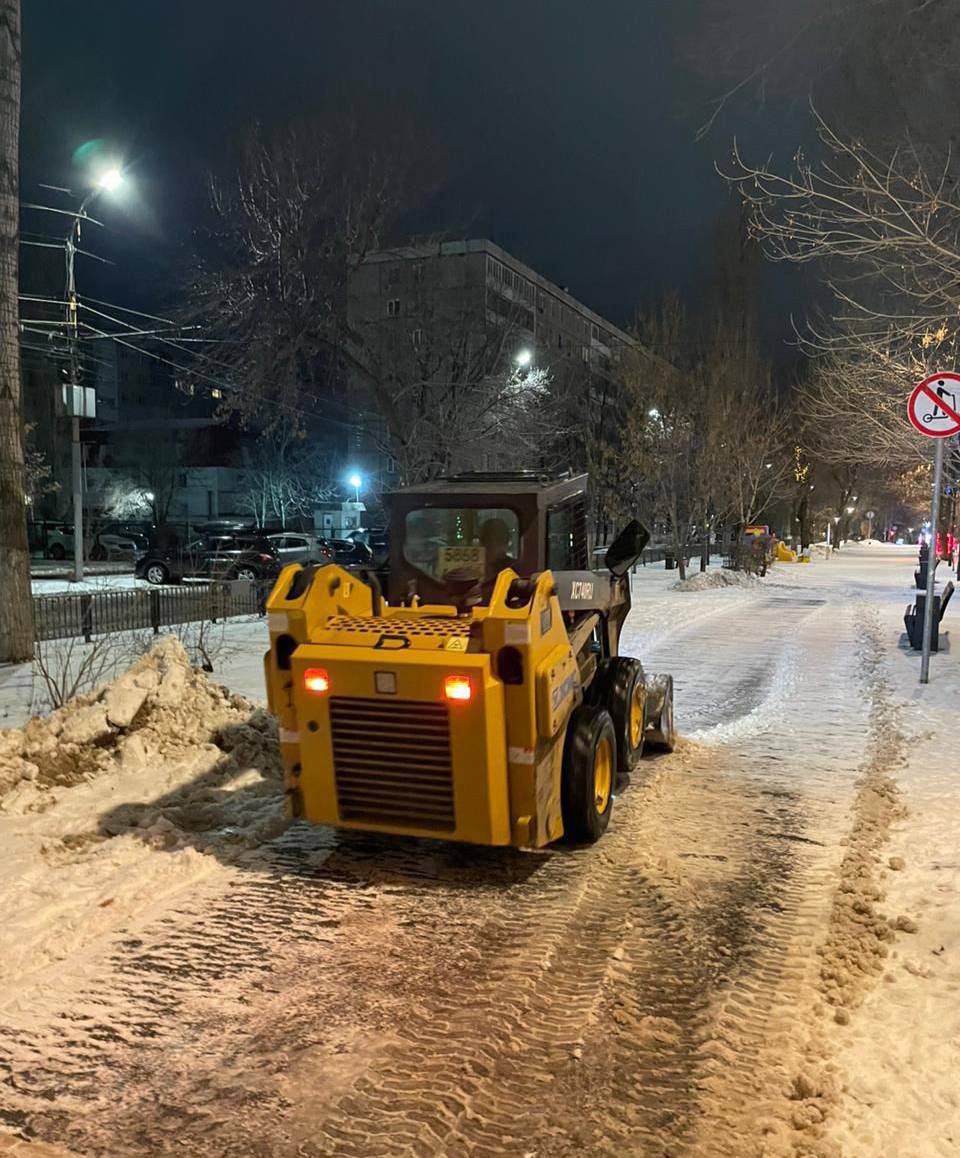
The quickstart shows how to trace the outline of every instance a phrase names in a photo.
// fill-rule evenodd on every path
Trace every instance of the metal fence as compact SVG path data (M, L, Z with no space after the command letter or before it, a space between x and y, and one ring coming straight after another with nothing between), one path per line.
M82 636L88 643L93 636L133 630L151 630L157 635L162 628L191 622L212 621L249 614L263 614L267 590L251 583L238 581L224 584L197 584L33 597L34 637L39 641Z
M633 569L634 571L639 567L665 562L668 557L675 558L675 553L671 547L644 548ZM593 552L593 565L595 569L602 569L604 557L609 546L597 546ZM698 545L692 545L684 549L684 555L687 562L694 558L700 558L702 548Z

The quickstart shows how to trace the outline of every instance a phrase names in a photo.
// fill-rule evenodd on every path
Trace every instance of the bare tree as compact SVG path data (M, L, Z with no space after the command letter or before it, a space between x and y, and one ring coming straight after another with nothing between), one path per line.
M113 520L141 519L153 513L150 502L147 497L149 493L142 484L129 477L123 475L112 479L105 488L100 503L101 508L106 517Z
M35 642L33 654L35 672L42 683L44 694L41 706L48 710L62 707L78 695L90 692L116 676L121 669L125 668L137 650L135 644L121 636L102 635L95 638L89 643L75 637L58 640Z
M714 91L700 135L705 135L723 114L742 115L744 107L776 103L782 105L813 98L833 121L840 117L850 133L879 147L908 137L915 142L940 144L956 137L960 126L960 108L954 98L960 30L954 5L947 0L741 0L677 0L678 26L686 54Z
M783 490L790 471L789 447L792 418L773 386L770 368L760 353L747 306L742 302L721 299L708 321L700 355L699 384L704 393L701 414L716 472L711 500L712 514L722 522L744 527L757 522Z
M115 458L115 464L119 477L120 492L118 498L121 504L148 508L154 523L160 526L167 521L183 467L182 447L176 436L160 437L131 436L120 441Z
M279 431L260 440L254 460L244 474L240 498L243 509L250 513L259 528L275 519L283 529L292 517L310 514L318 503L330 500L338 491L337 480L343 464L337 452L316 448L298 438L290 440Z
M357 322L357 335L364 349L365 373L371 411L383 417L376 428L382 451L395 461L400 482L413 483L492 460L499 466L536 466L556 428L549 374L535 367L518 367L514 356L530 339L520 322L520 308L493 322L481 311L461 309L425 292L409 303L403 316Z
M36 447L33 436L35 424L29 423L24 425L24 487L27 505L34 509L44 496L57 493L61 490L60 484L53 476L53 469L45 453Z
M216 355L197 359L196 370L219 383L223 409L255 423L259 431L302 429L305 420L319 411L355 355L345 316L350 272L371 251L379 248L403 198L404 172L397 147L378 149L354 121L344 117L333 130L310 124L291 125L274 132L255 126L229 176L209 178L212 227L202 241L186 312L216 342Z
M826 323L811 325L800 335L808 352L819 359L805 405L809 427L829 434L822 452L840 461L855 453L859 461L902 469L922 455L921 441L906 421L905 402L910 385L956 355L960 299L960 197L949 151L945 148L935 166L930 153L907 145L882 157L856 140L842 137L814 112L826 156L816 163L799 156L792 171L749 164L735 148L731 177L749 210L752 228L770 260L818 264L835 300L833 315Z
M624 367L627 418L622 447L621 475L630 480L634 500L640 509L646 508L668 526L672 549L684 579L688 550L709 521L715 479L717 443L707 421L706 396L697 366L693 327L677 295L668 295L656 310L641 318L639 329L643 347L629 354Z
M22 419L18 311L19 180L18 155L19 139L21 55L19 0L0 0L0 591L0 662L23 661L31 657L33 644L32 611L24 481L23 423Z

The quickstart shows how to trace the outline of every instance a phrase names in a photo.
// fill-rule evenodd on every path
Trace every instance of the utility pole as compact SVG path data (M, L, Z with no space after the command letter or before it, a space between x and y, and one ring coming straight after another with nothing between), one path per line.
M71 462L74 538L74 580L80 582L84 576L83 510L82 469L79 412L82 395L79 388L78 323L78 309L75 278L75 255L80 236L81 221L86 205L84 200L72 224L65 240L66 262L66 301L69 354L68 411L71 417Z
M74 579L79 582L84 576L83 477L80 417L91 418L96 417L96 404L95 391L80 384L81 370L79 352L79 308L75 272L75 259L80 245L82 221L89 220L86 211L90 202L102 192L115 189L124 181L123 172L115 167L102 172L75 213L70 213L71 225L65 238L66 282L65 292L66 324L69 354L69 377L64 396L66 410L71 422L71 462L74 538Z
M33 657L33 633L29 551L27 539L19 339L19 161L20 86L21 68L20 0L0 0L0 662L19 662Z

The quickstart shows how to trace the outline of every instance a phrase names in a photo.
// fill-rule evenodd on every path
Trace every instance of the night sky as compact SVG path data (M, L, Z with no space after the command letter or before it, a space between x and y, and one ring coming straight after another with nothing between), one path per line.
M135 182L135 196L97 209L110 228L96 243L119 263L115 270L84 272L98 293L134 305L168 301L203 208L205 174L253 117L270 120L294 111L334 117L356 99L404 109L422 128L444 174L442 192L424 207L423 228L452 227L455 234L488 236L616 322L629 324L638 306L676 287L696 305L709 281L718 218L731 207L731 197L713 168L736 134L758 152L791 155L802 131L797 112L740 108L721 120L705 143L693 139L715 89L689 65L683 37L691 15L668 0L482 0L168 0L150 5L129 0L24 0L24 68L22 143L24 197L37 198L37 181L81 186L83 176L70 162L77 147L94 138L124 159ZM789 273L763 273L762 324L772 351L789 329L788 312L804 309L801 283Z

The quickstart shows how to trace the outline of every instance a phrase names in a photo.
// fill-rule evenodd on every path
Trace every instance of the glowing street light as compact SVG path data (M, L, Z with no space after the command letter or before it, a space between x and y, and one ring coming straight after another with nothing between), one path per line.
M116 191L124 184L126 179L123 170L118 166L112 166L99 174L94 181L94 186L96 190L111 193Z
M353 488L355 492L355 502L359 502L359 490L363 484L363 480L361 474L355 471L350 473L346 480L349 486Z
M521 368L525 368L531 365L533 356L532 351L528 348L521 348L516 354L514 359L517 366Z

